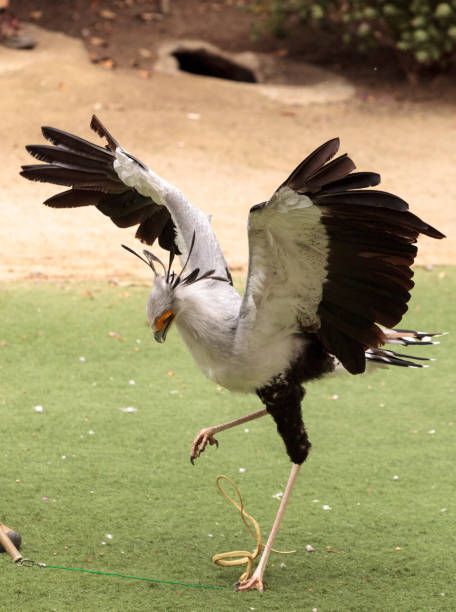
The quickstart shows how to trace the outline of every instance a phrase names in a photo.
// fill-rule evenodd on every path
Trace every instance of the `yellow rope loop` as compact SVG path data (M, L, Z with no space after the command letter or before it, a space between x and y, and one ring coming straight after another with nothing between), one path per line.
M249 579L252 573L254 560L258 557L263 546L260 525L244 508L244 502L238 487L231 479L223 475L219 475L216 480L216 484L218 489L225 499L231 503L240 512L241 518L245 526L256 542L256 546L253 552L240 550L226 552L213 555L212 560L216 565L229 567L246 565L246 570L239 579L239 583L243 583ZM237 501L226 492L221 483L222 481L226 481L232 486L239 501ZM297 551L282 551L271 549L271 551L281 554L291 554Z
M216 485L223 497L229 501L240 513L243 522L246 528L256 541L256 546L253 552L240 550L216 554L212 557L212 561L219 566L229 567L246 565L246 570L240 577L239 582L243 583L251 576L253 568L253 562L258 556L263 545L260 527L258 523L250 514L245 511L243 499L237 486L231 479L223 475L219 475L216 480ZM237 501L226 492L221 483L222 481L226 481L232 486L239 501ZM247 522L250 521L251 525Z

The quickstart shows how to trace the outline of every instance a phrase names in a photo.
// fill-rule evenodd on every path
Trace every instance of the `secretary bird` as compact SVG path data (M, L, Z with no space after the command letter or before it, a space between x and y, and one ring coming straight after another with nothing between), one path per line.
M248 275L243 296L234 288L228 267L206 214L192 205L178 189L168 183L120 146L95 115L90 127L107 141L105 148L58 129L43 126L42 135L53 144L26 146L29 153L45 164L24 165L21 174L28 179L72 187L44 201L49 207L66 208L93 205L120 227L138 226L135 237L150 246L156 242L170 253L168 266L146 249L141 257L150 267L154 276L153 287L147 303L147 316L156 341L162 343L174 323L197 364L208 378L231 391L257 394L265 408L233 421L200 430L191 447L192 464L209 445L219 445L214 434L269 413L273 417L292 464L287 486L258 566L251 577L237 586L237 590L263 589L263 577L268 558L295 480L311 446L302 418L303 383L332 372L338 366L355 375L366 370L366 363L422 368L422 358L407 356L382 347L386 344L413 345L432 344L435 334L394 329L405 313L413 284L411 267L418 249L414 244L420 233L440 240L444 235L407 210L407 203L393 194L371 189L380 182L380 176L372 172L353 172L355 165L346 154L334 158L339 148L339 138L327 141L303 160L267 201L251 207L248 221L249 257ZM182 267L178 274L171 269L175 255L180 255Z

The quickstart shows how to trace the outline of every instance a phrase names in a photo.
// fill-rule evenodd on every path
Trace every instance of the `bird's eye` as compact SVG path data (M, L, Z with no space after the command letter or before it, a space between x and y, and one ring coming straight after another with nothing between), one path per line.
M174 314L171 310L167 310L161 315L155 319L154 324L156 331L161 332L164 327L169 319L174 316Z

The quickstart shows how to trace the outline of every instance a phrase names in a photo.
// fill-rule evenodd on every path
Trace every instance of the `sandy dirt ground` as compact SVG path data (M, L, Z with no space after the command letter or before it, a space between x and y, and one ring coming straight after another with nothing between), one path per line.
M174 76L155 73L146 80L136 71L122 70L110 71L91 63L80 40L36 29L40 44L34 52L15 51L0 47L0 203L2 214L0 230L0 279L5 280L50 278L103 279L147 278L147 271L119 247L122 242L135 246L134 231L117 229L95 209L52 210L40 204L59 188L26 181L18 175L20 165L32 161L23 149L26 144L41 142L40 125L52 125L97 140L87 126L94 111L127 149L183 190L194 204L213 215L213 224L233 271L244 271L248 258L246 223L250 205L265 200L292 169L309 151L330 137L341 136L342 150L350 153L360 169L380 171L383 189L395 192L410 203L413 211L448 235L445 241L422 240L418 263L426 265L455 263L456 256L456 108L446 101L398 101L390 96L358 91L349 101L291 104L261 96L256 86L182 74Z

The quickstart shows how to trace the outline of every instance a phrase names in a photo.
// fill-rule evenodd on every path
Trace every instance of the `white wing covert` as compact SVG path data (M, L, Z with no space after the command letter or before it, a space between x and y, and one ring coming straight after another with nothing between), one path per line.
M276 334L316 333L329 352L337 357L349 372L358 373L365 370L365 349L382 345L386 339L379 324L391 327L397 324L405 313L413 284L411 267L416 253L415 241L420 233L442 239L442 234L408 211L407 203L390 193L364 188L378 185L381 176L371 172L352 172L356 166L346 154L329 161L338 152L339 140L333 139L324 144L306 158L277 190L268 202L252 207L249 218L249 242L250 256L248 277L241 311L242 329L248 343L257 336L272 336Z

